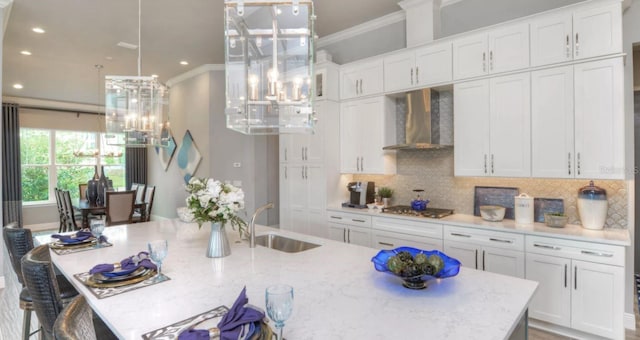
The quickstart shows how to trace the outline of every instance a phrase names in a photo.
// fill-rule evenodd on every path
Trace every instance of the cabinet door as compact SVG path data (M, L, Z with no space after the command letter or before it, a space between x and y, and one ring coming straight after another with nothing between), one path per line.
M347 243L354 244L362 246L371 247L371 229L354 226L349 226L347 232Z
M280 178L279 187L279 228L285 230L291 230L291 225L289 209L289 201L290 203L289 194L289 165L283 162L280 166L279 180Z
M573 272L572 317L572 327L579 330L609 338L624 339L623 313L624 307L624 268L620 267L573 260Z
M428 46L415 51L415 76L416 84L420 86L425 86L434 84L450 82L453 76L452 59L452 44L448 42Z
M484 247L482 250L481 262L482 260L482 269L490 272L497 273L514 277L525 278L525 259L524 252L488 247Z
M360 71L356 65L349 65L341 68L340 73L340 100L348 99L358 97L359 93Z
M360 152L359 148L360 146L359 134L361 129L358 125L358 102L354 101L341 103L340 114L340 169L341 173L354 173L359 172L360 168L359 162Z
M369 99L362 100L358 108L358 122L356 129L364 132L361 136L358 141L360 145L360 172L371 174L385 174L385 151L381 149L385 146L385 137L386 129L385 118L387 114L384 107L384 101L382 97L377 97Z
M574 150L574 119L573 96L574 92L573 85L573 66L561 67L531 72L531 87L532 155L532 176L539 178L573 178L575 173Z
M490 142L489 137L489 80L480 80L478 81L454 84L454 106L455 110L454 119L454 176L488 176L488 159Z
M327 105L327 103L323 101L316 101L314 104L314 109L319 118L314 125L314 133L307 135L299 135L304 137L304 141L303 144L306 149L304 149L304 160L310 162L320 162L324 161L325 130L327 125L327 120L323 118L329 115L325 112Z
M609 54L622 52L622 14L620 2L609 6L580 10L575 12L573 16L574 46L574 59L580 59Z
M307 193L305 175L305 166L297 164L293 165L289 163L288 168L289 191L288 195L289 200L290 230L302 233L307 233Z
M310 164L304 166L304 178L305 182L303 187L299 188L299 190L304 190L306 194L307 209L314 211L320 211L324 212L326 209L326 179L324 167L318 164Z
M492 31L489 35L489 54L488 58L489 64L489 73L497 73L521 69L525 68L529 66L529 24L525 23L517 25L510 26Z
M333 223L328 223L328 235L329 239L334 240L340 242L347 242L347 238L346 235L347 229L345 225Z
M490 148L491 152L490 159L490 172L492 176L513 177L528 177L531 173L530 142L530 73L524 73L490 79Z
M374 95L383 93L384 87L383 61L381 58L379 59L366 62L361 65L360 74L360 83L359 90L360 96Z
M572 14L568 12L561 12L561 13L550 15L544 15L534 19L530 24L531 66L538 66L569 61L573 59L573 45Z
M486 34L480 34L472 36L454 40L453 45L453 76L454 80L462 79L484 75L488 73L488 65L487 44L488 39Z
M623 84L624 80L622 58L616 58L574 65L575 113L575 141L576 163L576 178L624 179L624 95Z
M526 258L526 279L537 281L539 284L535 294L529 306L529 316L533 318L549 322L567 327L571 325L571 288L570 286L572 281L571 260L558 257L527 253Z
M467 243L452 241L444 240L444 253L460 261L461 265L470 268L475 269L482 268L478 266L478 247L475 245Z
M414 50L402 53L398 53L386 56L384 59L384 86L385 92L391 92L410 88L416 84L416 70L414 66L415 62L415 55Z
M291 143L291 139L292 141L293 134L280 134L279 137L279 161L282 162L288 162L290 161Z
M286 151L286 158L288 162L293 163L297 163L301 162L305 160L305 154L309 139L307 134L289 134L288 137L289 141L287 150Z

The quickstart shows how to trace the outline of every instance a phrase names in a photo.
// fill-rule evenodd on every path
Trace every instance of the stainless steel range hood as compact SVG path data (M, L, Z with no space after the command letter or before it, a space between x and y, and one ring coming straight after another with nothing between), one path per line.
M407 150L430 149L444 149L454 147L450 144L441 143L442 135L440 117L438 107L432 107L432 95L437 95L437 93L431 89L427 88L406 93L406 100L407 108L405 130L406 143L387 146L382 149L387 150Z

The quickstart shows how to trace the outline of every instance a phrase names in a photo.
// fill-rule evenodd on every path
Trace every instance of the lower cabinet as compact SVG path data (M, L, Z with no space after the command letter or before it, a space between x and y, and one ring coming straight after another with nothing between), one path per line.
M399 219L379 217L374 217L372 223L372 247L379 249L393 249L404 246L412 247L424 250L437 250L442 251L442 225L438 223L411 221Z
M521 278L525 278L525 269L524 236L519 234L489 231L470 228L459 227L444 225L444 253L459 260L463 266Z
M339 212L335 212L329 211L328 216L328 229L329 239L335 240L341 242L371 247L371 237L372 233L371 228L371 219L368 215L363 215Z
M529 308L529 317L576 330L609 338L624 339L623 315L624 305L624 247L533 236L527 236L527 245L526 278L540 283Z

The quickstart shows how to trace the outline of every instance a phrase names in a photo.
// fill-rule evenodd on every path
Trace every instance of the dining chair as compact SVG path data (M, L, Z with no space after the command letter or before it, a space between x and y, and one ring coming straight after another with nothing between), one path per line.
M82 215L78 213L77 215L72 203L69 190L61 190L61 196L63 205L63 209L65 214L65 226L63 231L71 231L78 230L79 228L76 222L76 218L82 218Z
M145 194L146 186L145 184L137 183L132 183L132 187L131 190L135 190L136 192L136 202L143 202L145 198Z
M87 194L88 183L80 183L79 186L79 199L84 200L88 199L87 198L86 194Z
M110 191L106 192L106 225L108 226L132 223L132 218L134 210L136 191L131 190L129 191Z
M65 304L69 303L72 298L78 295L77 291L73 287L64 277L55 273L50 257L49 247L45 244L31 249L19 260L21 268L22 281L31 301L32 310L34 310L39 321L42 338L47 339L53 339L52 332L53 325L57 316ZM27 335L24 339L29 339Z
M66 222L66 216L64 211L62 199L60 195L60 191L58 188L54 188L54 195L59 215L59 228L58 232L62 232L65 228Z
M56 319L53 328L53 335L56 340L91 340L118 339L115 336L102 321L101 319L96 316L83 295L79 295L72 300L61 312Z
M142 221L142 213L139 208L135 210L133 217L133 222L137 223L140 222L146 222L150 221L151 211L153 204L155 192L155 186L147 186L146 191L144 196L145 208L145 217Z

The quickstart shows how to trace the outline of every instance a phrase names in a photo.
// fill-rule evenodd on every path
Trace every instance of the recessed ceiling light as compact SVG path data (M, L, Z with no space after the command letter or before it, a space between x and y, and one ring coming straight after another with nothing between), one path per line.
M31 52L27 50L24 50L20 52L22 55L26 55L29 56L33 54Z
M158 78L158 75L156 74L152 74L151 77Z
M36 33L43 34L41 33L45 33L45 30L39 27L35 27L31 29L33 30L32 31Z
M23 85L18 83L17 83L13 85L13 88L18 89L23 89Z
M113 60L113 57L109 56L106 56L105 59L110 61Z
M188 65L189 63L188 62L183 60L184 61L180 61L180 64L183 65Z

